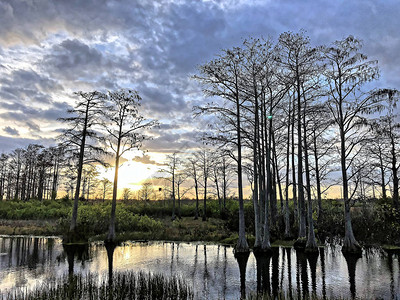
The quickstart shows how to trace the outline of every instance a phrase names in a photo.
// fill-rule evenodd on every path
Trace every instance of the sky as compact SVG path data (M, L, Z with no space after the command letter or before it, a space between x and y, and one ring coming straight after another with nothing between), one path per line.
M398 16L400 1L394 0L323 0L319 1L305 0L299 1L277 0L252 1L236 0L215 0L105 1L101 0L69 1L32 0L10 1L0 0L0 152L8 152L18 147L24 147L31 143L53 145L63 126L57 119L66 116L66 111L74 105L76 91L111 90L122 88L135 88L142 97L142 111L145 116L161 121L160 127L152 131L153 139L145 144L146 156L136 153L127 157L126 174L137 172L150 176L158 169L166 154L194 148L207 122L192 118L192 107L205 101L199 84L190 77L196 73L197 67L216 57L222 49L240 45L245 37L270 37L276 40L281 32L305 30L313 45L328 44L352 34L364 42L363 52L371 59L378 60L381 76L374 86L400 89L400 20ZM122 175L128 184L130 180Z

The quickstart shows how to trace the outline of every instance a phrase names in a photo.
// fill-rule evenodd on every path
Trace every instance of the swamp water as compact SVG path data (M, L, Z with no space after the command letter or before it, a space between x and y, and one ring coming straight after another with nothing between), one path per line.
M290 295L292 291L300 297L314 293L322 297L332 298L385 299L400 299L400 262L398 254L390 254L377 250L364 251L361 258L344 257L339 246L328 246L320 249L319 255L311 257L290 248L275 248L272 256L255 257L252 252L248 258L235 259L232 247L197 243L155 242L138 243L134 242L124 243L108 253L103 243L93 243L89 245L76 247L62 246L62 239L51 237L19 237L1 236L0 241L0 288L2 295L15 288L31 288L52 279L69 273L84 274L95 271L101 279L108 274L110 266L114 271L141 271L162 274L167 276L177 275L184 279L193 289L196 299L238 299L242 296L259 291L264 291L273 295L282 291ZM112 255L112 264L109 264L109 259Z

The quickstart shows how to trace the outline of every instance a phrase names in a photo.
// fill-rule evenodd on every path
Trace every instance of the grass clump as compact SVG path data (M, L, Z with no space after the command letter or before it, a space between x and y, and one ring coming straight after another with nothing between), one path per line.
M65 275L57 279L50 280L37 287L33 291L21 290L16 290L3 296L2 299L22 299L27 300L40 299L45 300L56 299L97 299L101 300L118 299L141 299L145 300L150 299L193 299L194 295L190 286L182 279L176 276L168 277L158 274L153 274L140 272L138 273L125 271L114 273L111 281L104 276L100 281L97 273L90 273L85 276L81 275Z
M333 298L327 297L324 295L320 296L315 293L302 293L301 291L294 289L287 291L280 290L276 293L251 293L244 299L249 300L288 300L286 299L295 300L301 300L305 299L314 300L318 300L322 299L327 300L333 299L338 300L346 299L341 297L337 298Z

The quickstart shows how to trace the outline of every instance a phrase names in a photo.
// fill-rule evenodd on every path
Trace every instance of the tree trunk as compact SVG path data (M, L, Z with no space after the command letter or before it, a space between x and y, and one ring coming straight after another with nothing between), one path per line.
M207 219L206 211L207 211L206 205L207 199L207 175L203 175L205 176L204 179L204 191L203 208L203 212L202 221L206 221ZM205 161L204 163L206 164L207 162ZM206 157L205 158L206 160Z
M304 106L303 120L304 132L304 149L305 163L306 181L306 185L308 204L308 233L305 251L308 252L317 253L318 250L315 238L314 228L313 221L313 213L312 202L311 191L310 172L308 156L308 150L306 120L305 116L306 112L306 100L304 96L305 103ZM304 95L304 91L303 94Z
M272 129L273 131L272 122L272 103L270 103L270 109L269 114L271 117L269 118L268 133L268 137L267 156L266 161L267 159L267 167L268 187L269 199L271 210L270 223L271 221L271 227L274 228L276 224L277 210L277 206L275 188L276 188L273 183L275 177L273 173L274 173L273 157L272 148Z
M199 205L198 188L198 183L196 175L194 179L195 183L195 189L196 199L196 203L195 218L193 219L197 220L199 215Z
M361 248L355 238L353 233L352 226L350 210L350 200L348 194L348 185L346 159L345 135L343 126L340 126L341 148L341 166L343 185L343 192L344 210L345 232L345 237L343 243L342 252L349 253L361 253Z
M207 181L208 177L207 175L208 169L207 171L208 166L207 165L207 161L206 152L204 152L204 173L204 199L203 212L203 216L202 221L207 221Z
M260 155L259 160L260 161L259 168L259 191L260 189L259 195L260 199L259 203L260 211L260 215L259 220L261 224L261 235L263 239L264 233L265 209L265 204L266 184L265 186L266 175L265 144L266 140L265 136L267 128L266 118L265 99L265 94L263 94L261 105L261 128L260 133L261 143L259 143L259 150Z
M120 130L119 138L117 143L117 147L115 163L115 170L113 186L113 194L111 211L111 215L109 229L108 235L106 241L111 243L115 242L116 235L115 222L116 209L116 205L118 186L118 176L119 164L120 154L121 132Z
M51 195L51 199L54 200L56 199L57 195L57 186L58 180L59 168L59 164L58 160L59 158L57 156L57 160L55 162L53 173L52 190Z
M381 174L381 185L382 197L383 199L387 199L386 189L385 178L385 174L383 166L383 160L381 154L381 149L379 149L380 168Z
M283 216L283 194L282 190L281 179L279 174L278 163L278 159L276 150L275 135L276 134L272 134L273 144L273 152L274 162L275 172L276 176L275 176L278 187L279 194L280 200L280 205L281 213Z
M399 185L398 170L396 152L395 146L395 142L393 134L391 132L390 136L391 140L391 149L392 163L392 167L393 187L393 202L396 209L399 209Z
M314 151L313 149L314 154L315 166L316 188L317 190L318 210L318 219L319 219L323 209L322 208L322 202L321 183L319 165L319 160L318 153L316 136L314 130L313 135L313 143Z
M292 171L292 189L293 199L294 219L296 225L299 221L298 214L297 191L296 175L295 162L295 133L294 135L295 127L295 118L296 104L296 100L295 102L293 98L293 112L291 123L291 151Z
M222 200L220 194L220 189L219 187L217 173L216 168L214 168L214 172L215 180L214 180L216 187L217 195L219 206L219 210L221 213L222 207Z
M238 180L238 184L239 206L239 235L235 250L238 253L245 252L249 252L249 247L246 239L245 232L245 221L244 212L243 193L242 170L242 165L241 142L241 136L240 111L240 107L238 91L238 86L236 85L236 119L237 141L237 158Z
M290 144L291 112L291 106L290 99L291 99L289 96L289 106L288 119L287 138L286 159L286 175L285 180L286 178L285 195L285 213L284 217L285 231L284 235L287 239L291 236L290 231L290 221L289 200L289 181L290 159Z
M297 95L297 109L298 143L298 187L300 218L299 223L299 227L298 238L306 238L306 232L305 217L306 219L305 206L304 188L303 177L303 166L302 131L301 127L302 127L301 121L302 117L301 99L300 82L299 72L298 67L296 67Z
M180 177L178 178L177 187L178 203L178 219L181 219L181 203L180 188L181 180L180 182Z
M173 202L172 215L171 219L174 220L176 219L175 210L175 204L176 206L175 199L176 201L175 196L175 153L173 159L174 159L173 163L172 180L172 197Z
M262 245L262 250L266 252L270 252L271 250L270 238L269 219L269 208L270 204L269 201L270 193L266 192L265 195L265 214L264 229L264 233Z
M89 106L89 102L87 102L86 107L84 126L83 128L79 156L78 167L77 182L75 191L74 202L71 221L70 227L70 231L73 232L76 230L77 219L78 211L79 197L80 189L82 174L83 166L84 152L86 140L87 127L88 119Z
M223 209L225 212L226 208L226 194L227 188L226 171L226 164L225 157L222 158L223 162Z
M255 83L253 82L255 97L254 109L255 119L254 127L253 154L253 165L254 181L253 202L254 214L255 218L254 222L255 232L255 241L254 248L257 249L261 247L262 239L261 241L260 218L258 192L258 151L258 143L260 142L258 137L259 127L259 122L258 101L257 92Z

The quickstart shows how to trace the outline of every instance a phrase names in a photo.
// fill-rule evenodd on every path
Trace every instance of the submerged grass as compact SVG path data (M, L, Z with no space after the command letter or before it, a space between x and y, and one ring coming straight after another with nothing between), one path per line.
M111 282L105 275L99 282L99 276L95 273L90 273L86 275L65 275L59 278L46 282L31 291L25 290L16 290L7 294L2 296L2 300L9 299L20 299L27 300L40 299L45 300L56 299L101 299L99 300L120 299L193 299L194 295L190 286L182 279L176 276L168 277L158 274L153 274L140 272L138 273L126 271L114 273Z

